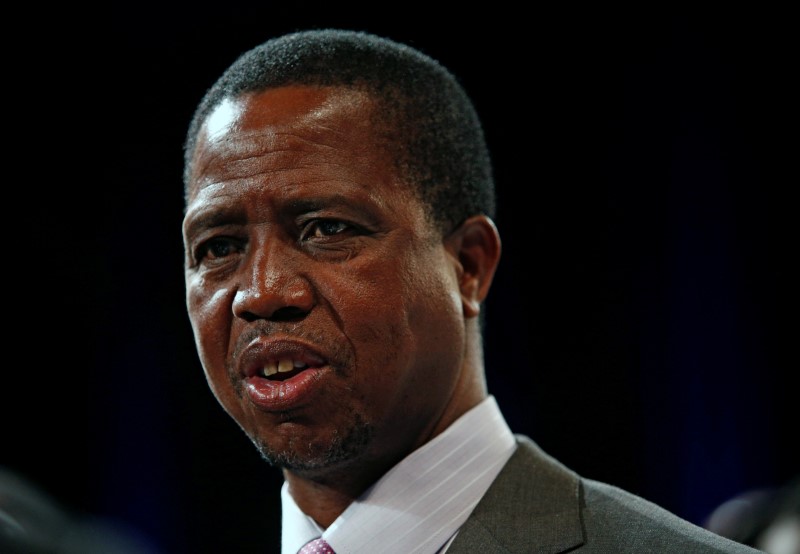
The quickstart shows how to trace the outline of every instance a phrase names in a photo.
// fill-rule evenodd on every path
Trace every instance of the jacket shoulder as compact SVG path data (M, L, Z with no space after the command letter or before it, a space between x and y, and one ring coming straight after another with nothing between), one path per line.
M599 551L634 552L677 552L704 554L756 554L760 551L716 534L692 523L645 499L615 486L581 477L582 517L585 533L585 544Z
M760 551L720 536L689 522L645 499L611 485L582 477L546 453L527 436L517 435L517 449L459 532L448 553L474 552L527 554L531 553L552 554L563 552L633 554L642 552L700 554L756 554Z

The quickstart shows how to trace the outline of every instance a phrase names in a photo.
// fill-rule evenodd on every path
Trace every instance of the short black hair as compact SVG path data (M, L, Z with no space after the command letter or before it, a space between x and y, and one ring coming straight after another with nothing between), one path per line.
M392 144L391 151L401 178L409 183L420 199L428 206L430 215L443 232L453 229L468 217L480 214L495 218L496 200L490 157L481 124L472 101L454 75L433 58L405 44L361 31L334 29L300 31L273 38L240 55L208 90L200 102L191 120L184 146L184 182L187 193L190 184L191 164L198 133L204 120L222 101L245 93L292 85L352 87L365 91L377 102L377 113L382 129Z

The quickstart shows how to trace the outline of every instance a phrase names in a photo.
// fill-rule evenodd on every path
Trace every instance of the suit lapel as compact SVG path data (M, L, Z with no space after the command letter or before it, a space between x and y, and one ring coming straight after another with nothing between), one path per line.
M517 434L517 449L462 527L446 554L473 553L490 554L495 553L554 554L578 546L584 541L581 520L580 482L578 476L545 453L529 438Z

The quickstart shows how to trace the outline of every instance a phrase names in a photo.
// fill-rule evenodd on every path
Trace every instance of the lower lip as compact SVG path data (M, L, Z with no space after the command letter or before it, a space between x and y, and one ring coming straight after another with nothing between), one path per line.
M284 381L275 381L259 376L248 377L245 381L245 390L248 397L253 404L266 411L283 411L300 407L308 402L322 386L321 379L325 370L319 368L309 368Z

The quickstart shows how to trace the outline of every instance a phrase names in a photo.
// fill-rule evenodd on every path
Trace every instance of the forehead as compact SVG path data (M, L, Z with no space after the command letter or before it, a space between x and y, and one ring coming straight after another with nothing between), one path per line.
M316 149L321 155L325 148L336 149L349 155L376 160L388 161L386 145L373 128L374 101L365 91L341 87L315 87L298 85L265 90L225 99L209 113L199 130L192 162L191 182L193 187L201 184L203 176L223 157L237 157L242 161L270 150L275 154L305 151L309 153Z

